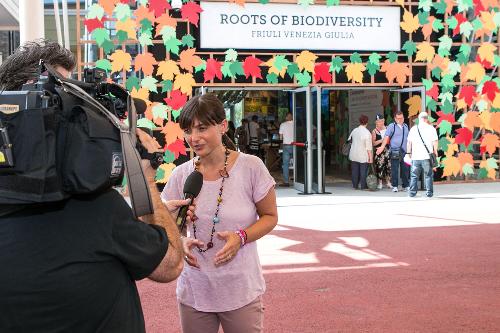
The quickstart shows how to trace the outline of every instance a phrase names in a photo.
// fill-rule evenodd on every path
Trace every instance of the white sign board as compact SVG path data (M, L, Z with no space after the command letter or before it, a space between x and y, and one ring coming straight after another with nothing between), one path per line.
M326 50L397 51L401 50L400 29L400 6L335 6L313 5L306 7L295 4L268 4L246 3L244 7L234 4L214 2L201 2L202 11L200 15L200 47L206 49L225 49L232 48L236 49L289 50Z
M384 115L384 109L382 104L383 100L383 92L380 90L350 90L348 95L349 131L350 132L355 128L359 126L359 118L361 115L365 115L369 118L368 125L368 129L373 129L376 116L379 113Z

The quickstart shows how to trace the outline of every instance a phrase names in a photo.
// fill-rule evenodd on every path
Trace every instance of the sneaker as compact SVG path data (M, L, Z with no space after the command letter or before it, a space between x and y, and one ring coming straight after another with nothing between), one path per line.
M417 196L415 195L417 194L413 194L409 192L408 196L412 198Z
M392 187L392 192L398 192L398 187Z
M426 196L428 198L432 198L433 196L433 194L429 193L427 193Z
M404 191L409 192L410 191L410 187L406 187L405 186Z
M382 190L383 188L383 187L382 183L379 183L377 187L377 189Z

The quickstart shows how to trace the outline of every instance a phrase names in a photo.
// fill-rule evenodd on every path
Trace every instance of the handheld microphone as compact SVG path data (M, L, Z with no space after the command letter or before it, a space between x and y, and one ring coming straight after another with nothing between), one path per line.
M203 183L203 176L200 172L195 170L188 176L185 182L183 190L184 194L184 199L191 199L191 201L198 196L201 190ZM186 222L187 212L190 204L181 207L178 214L176 221L178 227L180 232L184 229Z

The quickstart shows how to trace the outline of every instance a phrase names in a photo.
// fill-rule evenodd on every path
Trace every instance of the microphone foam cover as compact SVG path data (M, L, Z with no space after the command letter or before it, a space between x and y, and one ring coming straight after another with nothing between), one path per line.
M188 176L185 182L183 190L183 193L188 193L194 196L195 197L197 197L200 192L203 185L203 176L200 172L195 170Z

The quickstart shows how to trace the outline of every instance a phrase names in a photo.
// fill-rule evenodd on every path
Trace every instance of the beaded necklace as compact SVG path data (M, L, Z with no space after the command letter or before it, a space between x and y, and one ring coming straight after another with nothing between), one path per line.
M205 252L213 247L213 238L215 231L215 226L220 222L220 218L218 217L220 206L222 202L222 198L224 183L225 179L229 177L227 170L228 161L228 157L230 153L227 147L224 146L225 150L225 154L224 169L219 171L220 176L222 177L221 186L219 190L219 194L217 199L217 203L216 210L214 216L212 220L212 228L211 233L210 240L207 244L206 249L198 248L198 252ZM201 160L200 156L195 162L195 170L199 171ZM196 222L193 222L193 230L194 238L197 239L196 232Z

